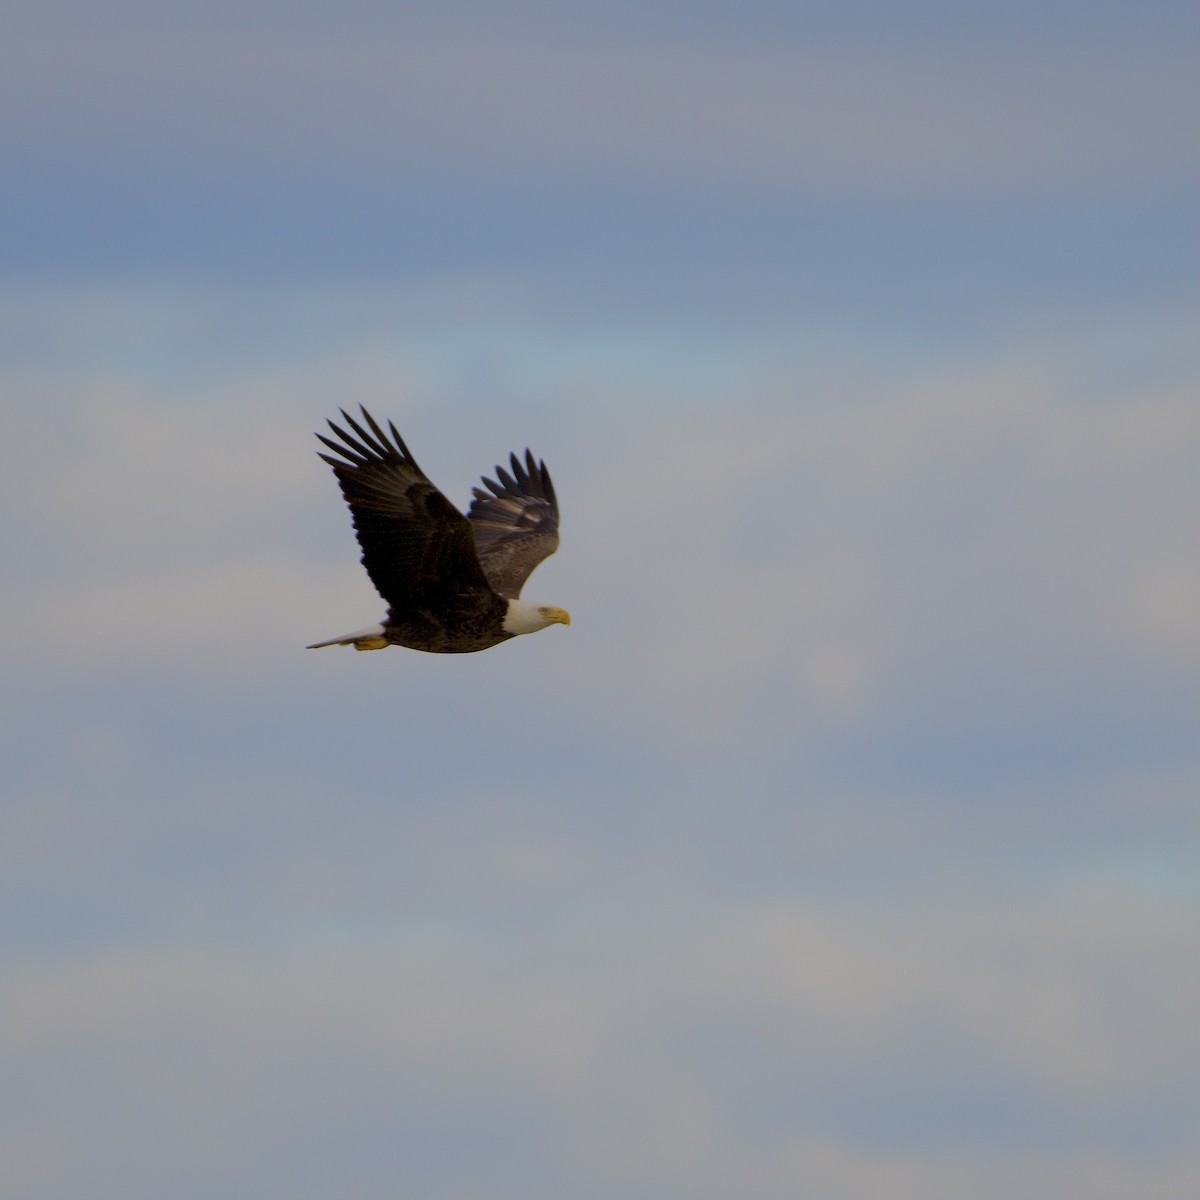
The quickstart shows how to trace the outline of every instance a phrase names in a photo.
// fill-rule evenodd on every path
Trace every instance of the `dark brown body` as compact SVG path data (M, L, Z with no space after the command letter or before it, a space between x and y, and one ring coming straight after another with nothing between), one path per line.
M477 597L457 611L452 603L441 606L436 614L426 609L411 607L399 614L392 610L384 624L384 636L390 644L433 653L472 653L487 649L511 639L514 635L503 631L502 624L508 603L497 596L495 605L481 606Z

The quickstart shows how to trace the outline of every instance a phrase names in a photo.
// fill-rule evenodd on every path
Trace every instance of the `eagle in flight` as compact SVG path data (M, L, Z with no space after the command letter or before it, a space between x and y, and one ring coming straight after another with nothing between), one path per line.
M467 653L483 650L522 634L535 632L555 623L571 624L565 609L519 599L526 578L558 547L558 507L549 471L526 448L524 460L510 454L511 472L497 465L495 481L484 476L464 517L423 473L390 420L390 438L364 407L360 410L365 427L341 409L348 432L330 420L328 425L341 444L319 433L315 436L334 454L319 454L333 469L353 519L365 569L389 609L381 623L309 646L352 645L361 652L395 645L435 653Z

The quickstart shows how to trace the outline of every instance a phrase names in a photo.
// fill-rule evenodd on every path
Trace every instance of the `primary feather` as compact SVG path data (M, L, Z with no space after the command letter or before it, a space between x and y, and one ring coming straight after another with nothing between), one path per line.
M481 566L491 586L505 598L517 598L531 572L558 548L558 507L552 482L544 462L535 462L532 453L526 448L524 465L515 454L510 454L511 476L501 465L494 468L499 484L486 476L481 480L489 492L475 486L468 514L474 533L476 549Z

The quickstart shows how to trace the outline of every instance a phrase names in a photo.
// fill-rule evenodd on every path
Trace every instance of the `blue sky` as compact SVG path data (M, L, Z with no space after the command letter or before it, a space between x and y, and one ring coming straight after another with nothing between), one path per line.
M23 1200L194 1198L276 1191L309 1198L753 1197L841 1200L1175 1199L1199 1177L1200 767L1200 476L1198 19L1193 5L673 4L204 5L16 5L1 46L0 371L6 403L4 691L0 1191ZM563 545L527 590L571 610L575 624L464 659L301 649L382 615L312 433L340 404L396 420L425 469L460 504L477 475L527 443L551 465L563 507Z

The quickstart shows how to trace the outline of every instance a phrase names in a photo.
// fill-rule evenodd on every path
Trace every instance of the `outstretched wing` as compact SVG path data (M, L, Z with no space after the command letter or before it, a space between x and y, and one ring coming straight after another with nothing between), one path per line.
M449 596L459 601L474 592L492 594L477 555L470 523L425 476L390 421L391 441L365 408L360 408L366 429L342 409L342 416L355 437L329 420L328 424L343 445L317 433L317 437L339 457L320 455L333 468L350 511L362 552L362 562L379 593L397 614L413 608L438 609Z
M512 474L499 465L495 470L499 483L485 477L481 480L489 492L476 486L468 513L479 560L489 583L502 596L509 599L518 597L525 582L534 569L558 548L558 508L552 481L543 461L538 463L527 448L523 464L514 453L510 455Z

